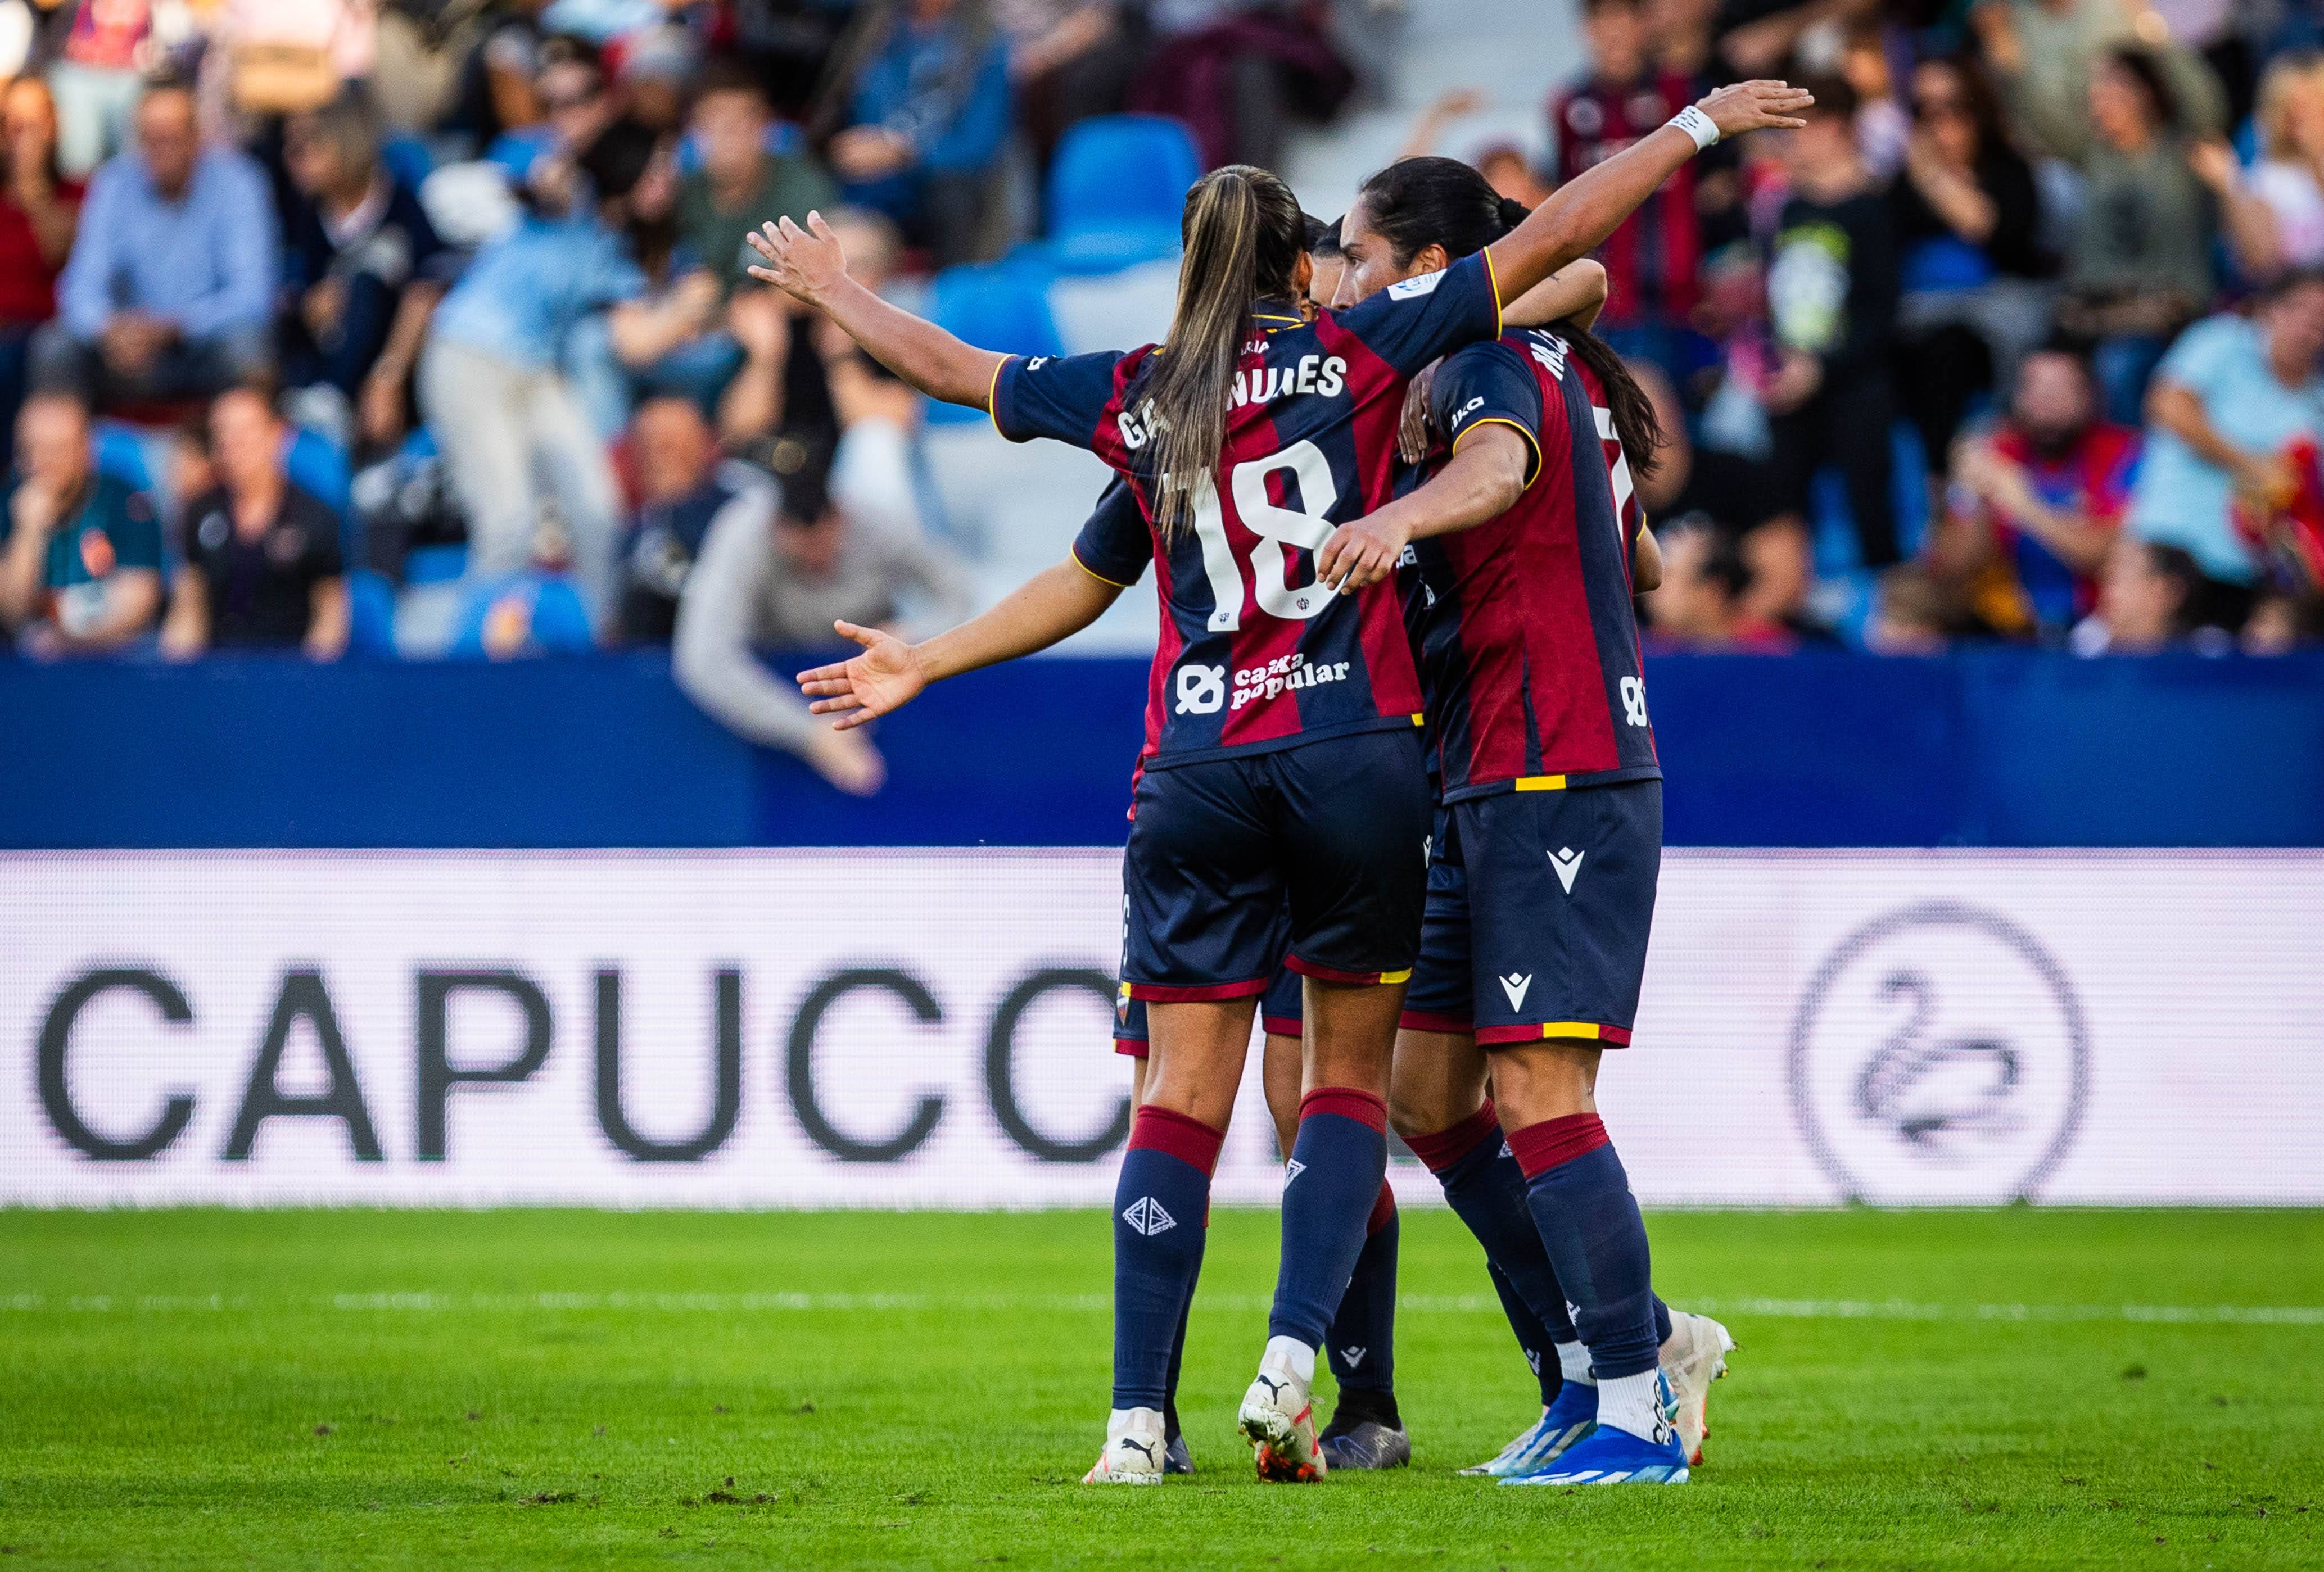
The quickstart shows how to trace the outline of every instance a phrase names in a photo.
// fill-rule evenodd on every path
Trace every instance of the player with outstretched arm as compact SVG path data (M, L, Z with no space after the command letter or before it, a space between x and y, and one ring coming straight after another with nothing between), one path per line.
M1316 1351L1348 1280L1385 1172L1388 1058L1418 942L1431 811L1421 766L1419 687L1393 588L1379 576L1344 596L1314 576L1310 557L1334 532L1390 501L1397 426L1410 378L1449 351L1500 335L1500 306L1593 247L1666 176L1720 133L1791 124L1808 95L1775 82L1734 86L1590 172L1484 252L1308 324L1296 308L1309 270L1303 216L1288 188L1268 172L1236 165L1206 175L1188 195L1178 301L1167 346L1044 362L979 351L853 283L828 225L780 224L752 238L767 264L753 272L827 313L871 354L928 395L989 410L1004 437L1047 437L1094 450L1130 483L1144 527L1078 540L1072 571L1097 582L1106 602L1150 560L1166 605L1124 882L1130 896L1124 979L1151 1008L1151 1069L1116 1191L1115 1399L1093 1482L1159 1482L1166 1365L1200 1251L1191 1246L1249 1043L1253 1009L1279 955L1305 979L1305 1097L1283 1203L1283 1254L1268 1345L1240 1414L1263 1477L1313 1480L1323 1474L1308 1396ZM1091 621L1093 595L1050 570L983 617L915 648L843 625L867 653L803 680L820 707L849 724L895 707L929 681L1044 648ZM1342 571L1366 566L1368 546L1359 542Z

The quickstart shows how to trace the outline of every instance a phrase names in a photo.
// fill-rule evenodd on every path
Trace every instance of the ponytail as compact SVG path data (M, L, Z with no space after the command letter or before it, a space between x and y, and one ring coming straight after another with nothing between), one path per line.
M1567 342L1571 353L1592 372L1605 391L1616 432L1635 477L1643 480L1655 472L1664 438L1652 400L1611 346L1570 317L1555 323L1554 330Z
M1185 522L1203 486L1215 484L1250 305L1260 297L1290 293L1305 240L1305 218L1290 189L1276 176L1250 166L1228 165L1206 176L1189 191L1181 222L1185 251L1173 319L1145 394L1158 429L1155 521L1166 538Z

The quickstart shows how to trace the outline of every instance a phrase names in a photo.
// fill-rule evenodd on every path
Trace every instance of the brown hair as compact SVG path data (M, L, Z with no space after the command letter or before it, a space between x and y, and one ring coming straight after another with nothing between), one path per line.
M1204 176L1188 193L1181 223L1185 249L1173 320L1144 394L1158 428L1155 520L1166 537L1185 519L1202 484L1212 484L1222 448L1244 335L1252 301L1292 290L1305 240L1305 216L1290 188L1269 171L1232 164Z

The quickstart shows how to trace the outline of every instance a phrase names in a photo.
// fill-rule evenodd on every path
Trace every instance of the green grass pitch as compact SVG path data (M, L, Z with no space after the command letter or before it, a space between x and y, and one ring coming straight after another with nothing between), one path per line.
M1406 1212L1397 1384L1417 1456L1410 1471L1260 1487L1232 1435L1232 1411L1259 1350L1276 1251L1272 1214L1216 1214L1181 1399L1200 1474L1147 1491L1080 1487L1102 1437L1110 1341L1108 1229L1103 1214L0 1213L0 1543L8 1567L1060 1566L1254 1567L2310 1567L2323 1564L2324 1214L2016 1210L1976 1213L1662 1214L1650 1218L1661 1287L1675 1303L1715 1306L1743 1344L1714 1396L1709 1462L1685 1488L1520 1492L1455 1476L1530 1420L1534 1400L1471 1245L1449 1214Z

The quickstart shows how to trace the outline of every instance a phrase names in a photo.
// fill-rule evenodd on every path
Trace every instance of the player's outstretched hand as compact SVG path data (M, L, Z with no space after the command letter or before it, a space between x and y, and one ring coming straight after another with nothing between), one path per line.
M798 678L802 693L810 698L810 712L838 715L833 729L845 731L900 708L927 686L927 676L912 646L885 632L841 621L834 624L838 633L863 646L863 653L846 661L799 673Z
M810 211L805 231L787 216L747 234L748 244L766 262L764 266L753 265L747 270L751 277L782 289L805 303L818 304L825 293L846 277L844 251L836 234L816 211Z
M1813 103L1812 94L1779 80L1750 80L1721 87L1700 100L1697 106L1711 117L1723 138L1761 129L1797 129L1805 124L1798 115Z
M1342 594L1350 594L1392 576L1406 545L1407 534L1373 515L1339 527L1316 554L1316 582L1333 587Z

